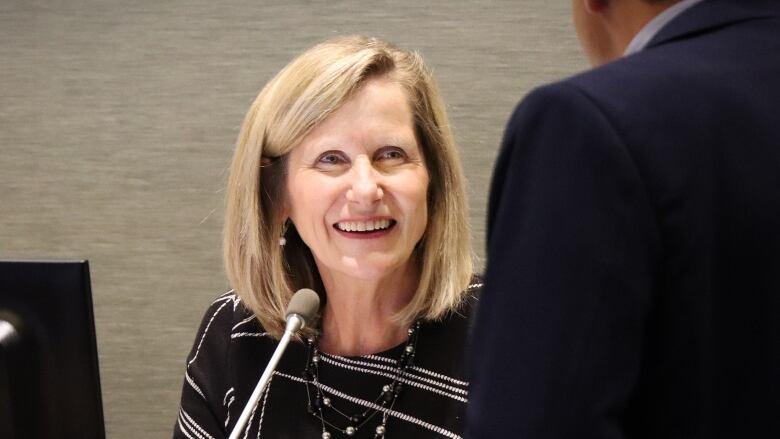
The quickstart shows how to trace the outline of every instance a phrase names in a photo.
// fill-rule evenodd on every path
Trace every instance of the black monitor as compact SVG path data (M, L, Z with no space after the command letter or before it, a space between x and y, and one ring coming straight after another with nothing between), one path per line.
M84 261L16 261L0 260L0 438L15 439L61 438L100 439L105 438L98 368L98 363L88 263Z

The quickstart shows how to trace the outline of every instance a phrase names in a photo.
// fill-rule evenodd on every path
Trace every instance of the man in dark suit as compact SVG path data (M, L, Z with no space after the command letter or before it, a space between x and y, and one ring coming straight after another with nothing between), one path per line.
M532 91L512 114L495 170L489 206L486 284L474 330L472 388L467 422L469 438L780 438L780 2L773 0L573 0L575 23L583 46L596 69Z

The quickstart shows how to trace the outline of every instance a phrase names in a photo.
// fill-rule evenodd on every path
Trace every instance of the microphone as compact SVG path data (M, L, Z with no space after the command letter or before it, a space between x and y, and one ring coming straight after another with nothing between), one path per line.
M285 332L290 331L294 333L298 331L304 327L306 322L311 322L314 318L319 308L320 300L316 292L308 288L304 288L297 291L292 297L286 311L286 324Z
M311 289L304 288L297 291L292 297L286 311L286 324L284 333L279 343L242 412L228 439L238 439L252 412L278 364L292 336L303 328L307 322L311 323L319 308L319 296Z

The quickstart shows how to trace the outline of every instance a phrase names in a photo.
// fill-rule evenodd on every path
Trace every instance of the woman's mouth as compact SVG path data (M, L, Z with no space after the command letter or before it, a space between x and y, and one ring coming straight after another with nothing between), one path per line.
M375 237L383 234L391 229L396 225L396 221L391 219L380 219L378 220L356 221L344 221L334 224L333 227L344 235L352 237Z

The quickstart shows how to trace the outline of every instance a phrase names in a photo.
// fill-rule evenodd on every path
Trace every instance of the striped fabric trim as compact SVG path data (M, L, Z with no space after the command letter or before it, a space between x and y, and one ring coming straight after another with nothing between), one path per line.
M221 294L221 295L214 301L219 300L228 296L235 296L235 290L233 289L231 289Z
M223 406L227 404L228 404L228 396L235 391L233 387L230 387L223 398Z
M250 315L250 316L244 319L238 323L233 326L232 330L234 331L240 326L251 322L256 319L254 315Z
M230 420L230 407L235 400L235 396L231 395L234 391L234 389L232 386L226 393L223 399L223 406L225 406L226 417L224 425L227 430ZM230 400L227 399L230 394Z
M240 332L236 333L231 333L231 339L233 339L245 337L250 337L259 338L267 336L269 334L266 332Z
M429 378L421 377L407 373L398 379L403 383L466 403L468 391L464 389L459 388L442 383ZM335 366L358 372L382 376L392 379L395 378L396 367L391 367L379 364L375 364L349 359L342 357L332 357L326 354L321 353L320 357L322 361L326 362ZM433 387L438 385L441 389ZM460 394L458 395L449 392Z
M268 381L264 394L262 402L261 412L260 417L258 423L257 434L257 438L259 439L260 437L262 425L263 422L265 409L268 396L269 395L274 376L272 375Z
M335 361L384 370L389 371L395 371L395 360L390 358L374 355L370 355L362 356L363 359L374 361L375 363L359 361L340 356L326 354L322 352L322 357L329 357ZM420 367L412 366L409 370L435 378L442 381L447 381L458 386L465 387L469 387L469 382L461 380ZM442 383L438 383L427 378L407 373L407 376L441 387L448 389L457 393L467 394L467 389L457 389ZM242 338L258 338L267 337L269 333L263 332L239 332L231 334L231 339ZM361 369L351 369L354 370L365 371ZM388 365L386 366L380 363L384 363Z
M182 409L180 409L179 418L179 427L182 432L188 437L192 438L191 433L199 439L214 439L214 437L208 433L199 425L192 418L189 414Z
M449 381L453 383L458 385L467 387L469 386L469 382L458 380L454 378L435 372L423 368L412 366L411 370L423 373L441 380Z
M483 287L484 283L479 282L477 283L470 284L467 288L467 291L470 291L479 288Z
M206 401L206 397L205 396L198 385L194 382L194 379L190 376L189 371L188 369L186 372L185 370L185 378L188 383L191 387L194 390L202 397L204 401Z
M210 319L204 330L200 340L195 354L192 359L188 362L188 366L192 364L196 360L198 356L204 340L212 323L221 310L229 303L229 301L225 301L213 314ZM215 304L221 300L229 299L229 297L224 297L219 299L214 302Z
M192 436L184 426L182 422L181 415L181 413L178 418L177 422L179 430L188 438L191 439L196 439L196 438Z
M230 407L235 400L235 396L231 396L231 397L226 407L226 413L227 413L224 425L227 430L230 420Z
M233 311L235 312L242 301L240 297L236 295L235 294L232 298L233 302Z
M334 396L336 396L356 404L382 412L388 415L422 427L441 435L453 439L462 439L462 437L452 432L441 427L427 422L402 412L386 408L373 402L352 396L324 384L317 382L310 383ZM277 371L273 374L301 383L307 383L307 381L301 378L289 375Z
M432 376L438 379L445 380L460 386L467 386L470 384L468 382L459 380L454 378L419 367L413 366L411 370L417 371L427 375ZM395 360L385 357L374 355L368 355L361 357L363 358L386 363L395 365Z
M249 418L246 424L244 432L244 439L248 438L249 431L251 428L252 423L258 406L259 400L258 403L255 403ZM258 431L258 438L259 436L259 429Z

